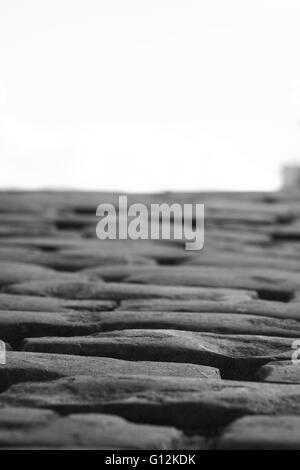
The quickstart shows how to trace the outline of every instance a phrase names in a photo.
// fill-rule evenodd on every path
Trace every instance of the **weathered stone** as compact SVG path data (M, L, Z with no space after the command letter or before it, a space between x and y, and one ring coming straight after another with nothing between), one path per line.
M287 199L281 199L281 193L268 193L226 192L225 193L219 192L215 193L211 192L207 194L201 194L201 196L208 206L209 213L222 213L223 211L229 215L238 213L241 217L250 215L254 217L259 216L267 217L272 216L281 221L288 219L293 216L293 212L291 209ZM198 196L194 195L194 198Z
M0 246L0 258L1 262L10 262L27 263L40 265L42 263L36 262L37 258L42 256L43 254L47 255L47 253L43 253L42 251L30 248L25 247L21 247L10 245L6 246L1 243Z
M232 290L209 288L169 286L131 284L121 283L107 283L100 281L68 281L61 280L57 281L40 281L26 282L9 286L4 290L8 293L25 295L48 296L55 296L61 298L76 300L84 299L105 300L118 300L152 298L187 299L208 299L213 300L230 298L232 295ZM257 295L250 290L250 299Z
M291 337L300 336L300 322L289 319L280 319L254 315L223 313L176 312L164 311L157 312L145 311L141 312L129 311L117 311L107 313L99 314L101 330L108 331L126 329L174 329L201 332L232 334L261 335L283 337ZM1 312L0 314L0 325L1 323Z
M54 252L58 250L74 250L81 255L107 256L111 257L113 252L115 256L130 256L147 258L151 258L160 261L183 261L187 256L185 250L179 245L165 242L145 240L109 240L101 241L97 239L83 239L80 237L56 237L18 237L10 238L2 237L1 242L8 246L13 245L19 247L36 248L46 250L50 250Z
M300 279L299 274L294 272L262 269L244 268L230 268L206 266L187 266L165 267L156 267L148 266L147 269L130 266L123 268L123 272L127 271L128 275L123 278L124 282L166 285L191 286L242 289L247 289L261 291L265 290L286 292L292 294L294 290L300 289Z
M42 223L37 222L32 226L25 224L19 224L18 226L11 224L5 224L1 223L0 230L0 237L11 237L20 236L25 237L38 236L49 235L49 233L53 233L54 229L50 226Z
M220 246L212 245L206 243L204 250L210 251L222 251L231 252L237 255L253 256L254 258L261 258L262 261L266 256L267 262L265 268L269 269L268 264L268 260L273 259L279 262L284 260L287 262L292 264L299 261L299 243L291 241L287 242L283 240L276 241L276 244L273 243L270 234L268 243L263 245L259 244L260 245L255 244L223 243L220 242ZM193 259L193 255L188 258ZM220 231L220 236L222 235L222 231ZM197 259L197 254L195 256ZM291 268L286 269L290 270Z
M1 237L1 243L6 246L10 247L14 246L18 247L35 248L40 249L51 252L55 252L56 250L63 249L78 247L82 242L81 238L71 236L65 237L60 235L56 237L29 237L31 238L23 237L15 237L11 238Z
M136 422L174 426L184 429L216 428L242 416L256 414L274 415L279 414L289 414L300 415L300 385L288 385L264 384L245 382L203 380L193 378L133 376L122 376L90 377L84 376L71 377L43 383L29 383L14 385L6 392L0 395L0 403L12 406L23 406L43 408L48 408L65 414L70 412L75 413L103 412L118 415Z
M212 208L208 206L206 213L206 220L211 223L226 224L232 223L255 224L272 224L276 222L276 218L272 214L260 213L256 212L253 207L253 212L241 209L239 210L233 210L232 207L227 210L223 207L221 207L217 210L212 210Z
M296 307L300 309L300 296L300 291L298 291L294 293L294 296L291 302L294 303L295 303L299 304L299 306Z
M66 417L60 417L48 411L23 408L6 407L0 409L0 447L9 448L71 448L124 449L171 449L178 446L184 440L181 432L173 428L135 424L128 422L117 416L98 414L79 414Z
M128 203L143 203L149 208L152 203L205 204L205 245L202 251L190 252L184 249L184 240L113 240L99 241L96 236L96 208L101 203L112 203L118 209L118 194L105 192L0 192L0 340L7 342L6 364L0 365L0 403L0 447L81 447L138 448L134 441L141 442L127 426L111 425L111 434L99 416L70 417L69 413L97 412L120 417L143 424L174 426L185 430L185 438L175 445L190 448L212 445L220 434L219 447L224 440L223 427L244 416L300 416L300 368L293 359L298 356L294 341L299 337L300 293L300 194L293 192L228 193L192 192L129 195ZM250 437L249 430L236 432L234 439L247 442L248 448L273 448L297 443L289 437L289 426L298 434L297 424L279 424L256 424ZM62 412L60 416L48 412L19 409L23 405L48 408ZM182 228L182 219L174 214L171 219L172 226ZM36 351L68 352L67 355L24 351L20 348ZM184 221L196 226L193 213ZM8 412L8 403L19 408ZM116 223L122 213L117 211ZM19 387L7 388L18 383Z
M173 329L200 332L205 332L231 334L262 335L294 338L297 334L300 335L300 322L288 319L278 319L252 315L223 313L173 312L137 312L119 311L115 312L85 311L76 310L72 311L45 312L39 311L34 312L19 310L0 310L0 327L1 339L12 343L18 342L26 337L61 336L70 336L87 335L102 331L142 329Z
M64 312L69 310L82 311L92 311L97 312L113 310L117 304L116 302L108 300L67 300L58 298L50 297L26 296L21 295L1 294L0 292L0 310L5 310L9 311L13 310L18 311L43 312Z
M300 383L300 364L292 364L292 352L293 354L292 343L291 345L290 356L290 360L274 362L271 362L261 367L254 376L255 380L263 382L286 383Z
M141 265L154 263L154 261L149 258L133 255L135 254L117 253L112 252L110 253L85 253L87 252L75 248L63 249L51 252L46 252L28 247L15 247L11 248L10 246L4 247L0 247L0 260L25 263L30 263L42 266L46 266L54 269L66 271L76 271L95 266L104 265L113 265L134 264Z
M226 284L219 285L222 288L237 289L243 288L244 289L250 288L258 290L269 288L269 283L274 281L276 283L285 281L282 274L289 273L289 277L293 277L293 281L297 282L297 275L293 270L285 271L279 267L273 270L260 267L255 269L246 263L240 266L222 264L222 257L218 268L218 263L211 264L197 262L199 255L190 259L190 264L186 263L179 266L162 267L154 264L150 265L125 264L115 265L102 265L83 270L82 272L90 277L104 280L108 282L118 282L122 281L126 282L132 278L137 280L140 276L143 283L144 275L146 279L152 279L151 283L154 283L154 276L156 272L158 276L158 280L157 284L177 284L180 277L181 281L180 285L206 285L209 287L214 287L210 280L212 277L219 284L228 277L228 279ZM295 261L294 271L299 271L300 267L300 263ZM286 285L282 285L281 290L287 290ZM170 275L170 282L164 281ZM206 280L204 284L202 284L204 276ZM232 272L229 277L228 270ZM244 287L246 282L248 287ZM232 255L228 255L230 259ZM250 260L253 257L249 256Z
M44 264L55 269L70 271L77 271L85 268L102 265L147 265L156 264L153 259L128 253L122 253L111 251L109 253L87 252L75 249L61 250L51 255L48 255L47 259L44 259Z
M61 273L58 273L53 270L36 265L32 265L27 263L25 264L14 262L0 262L0 286L5 286L10 284L19 283L32 280L48 280L53 279L62 278L65 276Z
M280 257L268 256L261 248L261 256L253 253L246 253L208 249L204 248L201 252L187 259L186 264L190 265L205 266L236 267L242 267L246 269L251 268L259 268L275 270L292 271L300 271L300 264L298 260L292 259L288 259L285 257ZM220 232L221 237L224 232ZM205 238L209 237L208 233Z
M289 260L291 259L295 260L299 262L299 257L300 253L299 248L299 242L292 241L278 240L275 245L270 244L269 246L265 248L262 254L262 257L264 253L269 256L271 256L278 257L276 256L284 257Z
M247 224L252 226L273 224L277 222L284 222L288 221L292 218L293 213L290 209L289 205L281 204L272 205L262 203L261 201L257 201L254 203L249 203L249 201L239 201L237 194L235 200L229 200L226 196L222 199L216 200L209 199L206 205L206 217L207 221L220 224L239 223Z
M107 357L111 357L134 361L166 361L191 363L216 367L221 370L223 377L232 378L237 377L245 377L256 368L273 360L286 358L290 357L291 339L264 336L236 335L223 335L174 330L144 330L124 330L71 338L55 337L26 339L23 344L23 351Z
M17 343L28 336L36 337L47 336L66 336L82 334L90 334L101 330L100 321L100 313L90 312L62 312L58 313L50 312L9 311L0 310L0 323L1 339L13 343Z
M206 379L210 378L219 379L219 372L216 368L186 363L159 362L127 361L110 358L105 358L85 357L68 355L31 353L25 352L12 352L8 351L6 364L0 366L0 390L3 390L12 384L20 382L35 381L45 381L73 375L82 375L86 374L97 377L100 377L111 374L125 374L165 376L196 377Z
M138 268L140 273L148 272L149 265L138 266L134 265L116 265L102 265L83 270L82 273L86 275L92 279L98 279L103 280L109 282L118 282L122 281L129 276ZM157 269L160 269L160 267L156 265L153 266Z
M217 445L218 450L300 450L300 416L261 416L249 416L239 419L227 427L222 433Z
M255 246L265 246L271 241L268 232L261 230L261 226L255 230L251 230L249 226L243 224L243 230L237 230L234 226L232 229L232 224L237 225L240 221L231 221L221 226L216 226L213 228L207 227L207 217L206 219L205 242L205 246L204 250L208 248L211 249L215 248L218 252L219 250L223 251L229 249L229 246L235 252L239 246L240 252L244 246L252 245ZM272 228L272 225L268 226Z
M62 209L66 210L69 209L77 213L86 213L87 208L89 213L95 214L95 207L102 202L109 202L113 204L117 202L118 198L117 194L113 193L105 192L60 191L16 191L10 192L6 191L0 194L0 211L5 213L9 212L28 213L39 213L44 217L50 210L52 215L55 207L57 211Z
M121 302L116 311L150 311L165 312L170 311L175 312L224 313L231 313L243 315L255 315L283 319L291 319L300 320L300 310L299 306L292 302L288 303L271 301L260 300L254 298L250 300L246 299L247 293L241 292L240 297L238 293L233 292L231 298L229 294L223 301L222 295L218 300L187 300L157 299L143 299L125 300Z
M300 224L298 220L295 224L295 222L288 225L278 226L272 231L272 235L273 239L278 240L292 240L299 241L300 239Z

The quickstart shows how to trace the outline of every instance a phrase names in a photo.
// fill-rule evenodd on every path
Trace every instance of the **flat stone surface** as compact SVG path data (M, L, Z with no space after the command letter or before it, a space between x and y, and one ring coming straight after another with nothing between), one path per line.
M113 357L126 360L141 361L185 362L216 367L221 370L223 377L234 378L237 374L244 377L256 368L273 360L288 358L291 353L291 339L274 337L242 335L223 335L174 330L158 330L124 330L79 337L56 337L32 338L24 340L23 351L107 357Z
M281 227L277 225L272 234L274 239L279 240L300 240L300 224L298 220L297 223L292 223Z
M130 423L117 416L93 413L72 415L65 417L60 417L53 413L47 411L24 408L5 407L0 410L0 447L9 448L76 448L117 449L172 449L177 446L183 441L183 436L180 431L173 428L136 424Z
M70 310L79 311L92 311L96 312L113 310L117 306L116 302L108 300L68 300L51 297L25 296L21 295L3 294L0 293L0 310L13 311L47 312L65 312Z
M293 350L291 350L290 359L285 361L272 362L261 367L257 372L253 378L262 382L287 383L300 383L300 364L292 364L292 354ZM299 360L299 353L298 358Z
M255 290L281 291L292 292L300 288L300 278L299 274L294 272L263 269L227 267L197 266L172 267L156 267L148 266L146 270L135 267L123 268L124 273L126 269L128 274L124 276L123 281L126 282L167 285L191 286L223 288L235 288Z
M292 302L300 304L300 291L296 291L294 294L294 296L292 300ZM299 304L299 307L297 306L298 309L300 306Z
M146 299L128 300L122 301L116 310L135 311L155 311L162 312L175 311L180 312L229 313L239 314L242 318L243 315L256 315L281 319L291 319L300 320L300 310L299 306L292 302L287 303L283 302L267 301L253 298L251 299L243 298L244 294L242 291L240 295L233 293L232 297L224 300L220 297L218 300L183 300L161 299Z
M300 415L300 385L282 385L227 381L204 380L192 378L135 376L125 376L89 377L85 376L70 377L49 382L20 384L12 386L9 390L1 395L0 404L14 406L20 406L46 408L62 413L78 413L101 412L118 415L129 419L134 422L169 425L182 429L198 429L212 428L226 424L244 415L261 414L269 415L288 414Z
M197 449L212 448L297 448L298 423L289 421L290 416L299 419L300 366L292 363L294 340L299 340L300 302L300 191L261 192L228 192L186 191L128 195L128 203L159 204L205 204L205 243L202 251L185 251L184 240L97 240L96 235L96 209L101 202L114 204L118 213L118 194L106 192L50 191L0 191L0 341L7 341L6 364L0 364L0 447L50 448L89 447L116 449L155 448ZM174 227L181 229L182 219L176 215L171 218ZM185 221L194 225L193 216ZM251 418L254 424L242 424ZM54 409L64 414L53 414ZM9 411L8 406L19 407Z
M82 299L111 300L139 299L148 298L191 299L221 299L232 298L232 290L223 289L194 287L187 287L151 285L147 285L120 283L106 283L102 281L72 281L59 280L47 282L41 281L26 282L19 284L15 284L6 288L4 292L19 295L52 296L61 298L78 300ZM256 293L251 291L247 299L256 297Z
M212 378L217 379L220 377L218 369L210 367L188 363L159 362L143 361L128 361L111 358L84 357L80 356L23 352L16 352L8 351L6 365L0 364L0 390L3 390L12 384L20 382L35 381L45 381L72 375L82 375L86 374L97 377L112 374L125 374L165 376L188 377L196 377L204 379Z
M69 336L81 334L89 334L97 332L101 329L100 320L101 318L100 313L90 312L62 312L58 313L52 312L9 311L0 310L0 323L1 339L10 343L17 343L28 336L35 336L39 337L48 336Z
M202 251L186 260L186 264L192 265L203 266L240 267L247 269L250 268L259 268L275 270L291 271L295 271L299 272L300 269L298 260L292 259L288 259L284 256L276 257L264 254L264 250L262 248L262 256L252 253L233 252L209 249L205 247Z
M234 422L224 430L218 442L217 448L221 450L300 450L300 417L288 415L267 417L259 416L251 416L242 418Z
M11 284L23 282L25 281L36 280L56 279L58 277L63 277L63 274L58 274L53 270L36 265L31 264L27 263L7 262L0 262L0 286L2 287Z
M255 315L223 313L176 312L162 311L157 312L145 311L119 311L99 314L101 330L106 331L126 329L174 329L201 332L232 334L261 335L283 337L291 337L300 336L300 322L288 319L280 319ZM1 311L0 313L0 323L1 321Z
M84 239L80 237L58 237L60 236L52 237L2 237L2 243L8 246L14 245L18 247L34 248L53 251L62 250L74 250L82 255L94 255L95 259L99 256L112 258L113 256L130 257L139 257L148 258L160 261L182 261L186 259L186 253L182 246L166 242L142 240L133 241L129 239L127 240L107 240L100 242L97 238L94 230L94 237ZM93 229L96 230L96 223Z
M134 264L141 265L155 263L154 259L138 256L131 254L114 252L108 253L87 252L76 248L62 249L52 252L46 252L36 248L19 246L11 248L10 246L4 248L0 246L0 261L5 261L27 263L31 263L37 265L49 267L57 270L70 271L76 271L95 266L104 265L111 265Z

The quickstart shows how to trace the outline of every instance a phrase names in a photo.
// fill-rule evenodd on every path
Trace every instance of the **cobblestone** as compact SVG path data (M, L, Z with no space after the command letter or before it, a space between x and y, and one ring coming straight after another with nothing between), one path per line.
M0 192L0 340L7 343L6 364L0 364L0 448L12 448L200 449L300 449L300 365L293 361L294 341L300 338L300 193L284 191L271 193L197 193L131 194L128 203L205 203L205 247L199 252L185 252L183 241L114 240L100 242L96 237L96 208L101 202L117 204L119 194L95 192L16 192Z

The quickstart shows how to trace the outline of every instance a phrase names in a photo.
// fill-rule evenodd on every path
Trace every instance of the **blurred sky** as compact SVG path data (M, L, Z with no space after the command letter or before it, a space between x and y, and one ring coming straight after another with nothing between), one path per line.
M300 0L0 0L0 187L56 187L142 191L173 189L276 189L280 181L280 168L284 162L300 161Z

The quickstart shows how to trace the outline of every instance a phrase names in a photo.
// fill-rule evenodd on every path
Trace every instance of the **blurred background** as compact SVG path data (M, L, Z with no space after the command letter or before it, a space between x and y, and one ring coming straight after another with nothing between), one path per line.
M300 163L300 1L294 0L149 0L2 0L0 6L0 151L1 157L0 188L71 188L137 191L222 189L241 190L273 190L280 186L280 168L286 163Z

